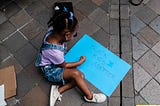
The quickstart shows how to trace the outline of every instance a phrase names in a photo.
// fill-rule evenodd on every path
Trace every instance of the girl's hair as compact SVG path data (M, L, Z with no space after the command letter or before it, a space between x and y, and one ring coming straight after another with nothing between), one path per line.
M54 31L59 33L65 29L69 29L70 31L74 31L76 26L78 22L72 11L68 11L68 10L65 6L61 5L58 5L58 7L55 3L54 9L54 13L53 18L52 16L47 24L48 24L48 27L53 26L54 30Z

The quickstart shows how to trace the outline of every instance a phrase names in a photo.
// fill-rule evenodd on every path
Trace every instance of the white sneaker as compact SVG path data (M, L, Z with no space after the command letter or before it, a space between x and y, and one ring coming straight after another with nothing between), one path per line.
M54 106L57 99L60 101L61 101L62 94L61 96L60 93L58 91L58 86L54 85L51 86L50 97L50 106Z
M87 99L84 95L84 99L88 102L101 103L105 101L106 100L106 96L104 94L100 93L96 94L94 92L92 100Z

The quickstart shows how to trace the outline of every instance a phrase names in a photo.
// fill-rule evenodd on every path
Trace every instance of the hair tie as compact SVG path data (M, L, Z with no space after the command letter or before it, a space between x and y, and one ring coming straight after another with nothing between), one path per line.
M73 13L71 12L70 11L70 15L69 20L70 18L73 22Z
M57 10L61 9L57 6L53 9Z
M66 12L68 12L67 7L66 9L65 5L63 11Z
M70 15L69 19L73 21L73 12L69 12L70 14ZM64 6L63 9L64 7L63 11L65 12L68 12L67 8Z

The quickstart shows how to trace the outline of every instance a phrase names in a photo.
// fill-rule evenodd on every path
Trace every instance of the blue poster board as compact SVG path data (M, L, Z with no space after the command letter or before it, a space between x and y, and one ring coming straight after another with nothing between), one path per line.
M86 79L102 92L107 96L110 96L114 91L124 77L127 73L131 67L130 65L120 58L114 54L106 48L96 41L90 37L86 34L69 50L69 51L65 56L65 60L68 62L75 62L79 60L80 56L86 56L86 60L82 65L77 67L80 71L84 73Z

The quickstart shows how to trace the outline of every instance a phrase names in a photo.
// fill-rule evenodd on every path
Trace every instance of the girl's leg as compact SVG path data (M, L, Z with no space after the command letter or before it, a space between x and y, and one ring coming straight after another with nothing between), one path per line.
M66 84L58 88L58 90L60 93L61 94L67 90L71 89L71 88L75 87L76 83L75 85L75 81L71 81Z
M91 93L86 84L84 79L84 75L78 70L76 68L73 68L69 69L65 69L63 73L63 78L66 80L74 80L76 85L77 85L77 86L84 94L87 98L88 99L92 99L93 94ZM64 92L66 87L66 89L68 89L70 89L68 88L72 86L69 86L73 84L70 84L66 86L63 90Z
M90 92L85 82L83 73L82 73L78 70L75 68L71 68L73 69L65 69L63 73L63 78L66 80L72 81L71 82L59 88L57 92L59 91L61 93L75 86L76 84L78 88L83 92L85 96L84 99L89 102L93 102L100 103L104 102L106 100L106 96L104 94L100 93L96 94L94 92L94 94Z

